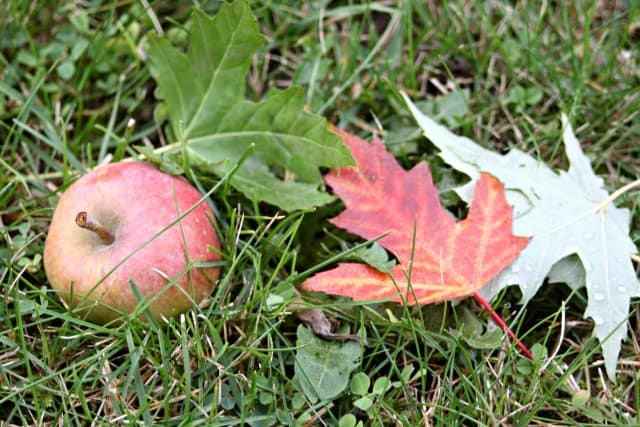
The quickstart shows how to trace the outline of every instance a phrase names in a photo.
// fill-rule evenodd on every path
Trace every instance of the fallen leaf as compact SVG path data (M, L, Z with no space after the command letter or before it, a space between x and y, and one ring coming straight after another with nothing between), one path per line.
M399 263L388 273L383 273L367 265L343 262L337 268L317 274L304 282L300 287L307 291L317 291L350 297L357 301L389 300L410 305L434 303L472 295L478 299L483 299L477 292L511 262L527 244L528 238L514 236L512 232L512 209L505 201L503 185L489 174L483 174L475 189L475 195L466 219L458 222L442 206L426 163L420 163L408 172L401 167L380 141L369 143L353 135L342 133L345 143L349 148L358 165L332 170L324 179L345 204L346 209L330 222L368 240L389 232L377 242L398 257Z
M532 236L531 242L515 261L482 291L488 300L506 286L515 284L520 287L525 305L537 291L552 270L554 281L559 277L576 278L577 283L570 283L574 288L586 284L589 301L584 315L595 320L594 332L601 344L608 378L614 379L620 343L626 336L626 320L629 314L630 297L640 296L640 286L630 255L638 250L629 236L630 212L607 202L609 197L601 178L593 172L589 161L582 151L567 118L563 115L563 138L570 165L569 170L556 173L543 163L516 149L503 156L484 148L469 139L455 134L426 116L403 94L410 110L427 137L441 150L441 156L448 164L471 177L470 183L456 190L464 200L470 200L472 188L485 172L491 173L505 184L509 201L515 208L514 233ZM584 274L578 274L575 267L583 269Z
M254 143L254 149L250 156L230 178L230 184L253 200L268 202L288 211L311 208L331 202L333 198L324 191L320 168L351 164L352 160L339 137L329 130L324 118L305 111L303 90L299 87L270 91L264 99L257 103L244 99L246 91L246 76L255 51L264 43L264 37L259 33L257 21L246 0L237 0L231 3L223 2L216 16L212 19L196 8L193 14L186 53L172 45L168 39L150 34L148 53L152 75L157 83L168 113L172 137L175 143L161 149L185 154L191 163L222 176L234 167Z
M358 165L334 170L325 177L327 183L345 204L346 209L330 222L368 240L387 232L390 233L377 242L396 256L401 262L387 274L363 264L348 263L340 264L338 268L317 274L303 283L302 288L308 291L318 291L351 297L356 301L387 300L398 302L427 304L472 295L508 265L527 244L528 238L513 236L512 231L511 208L504 198L502 184L486 173L476 186L476 193L467 218L458 222L442 206L426 163L420 163L408 172L401 167L380 141L369 143L355 136L344 133L343 137Z
M316 335L328 340L348 341L348 340L360 343L361 339L359 335L338 333L334 332L335 327L335 323L325 316L324 312L320 309L316 308L314 309L310 309L298 311L295 313L297 318L310 328Z
M340 325L337 320L328 318L320 308L308 308L309 306L303 299L298 290L294 288L295 299L289 303L288 308L293 311L294 315L312 330L318 336L328 340L335 340L344 341L349 340L361 343L361 337L356 334L347 334L333 332Z
M326 401L331 400L344 391L348 385L351 373L358 367L357 361L361 353L361 347L357 342L347 341L342 343L322 340L318 338L304 326L300 325L297 330L296 352L294 368L295 373L293 381L305 394L310 401L314 403L319 400Z

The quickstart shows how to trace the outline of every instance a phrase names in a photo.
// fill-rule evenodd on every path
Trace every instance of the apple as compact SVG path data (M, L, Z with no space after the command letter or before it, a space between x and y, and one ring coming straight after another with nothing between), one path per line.
M219 267L195 265L220 260L217 251L220 247L213 224L214 215L205 201L175 224L153 238L199 201L201 193L183 178L166 174L151 164L137 161L115 163L99 167L76 181L63 193L55 210L45 243L44 264L46 275L53 289L81 315L94 322L106 323L119 318L125 313L133 313L140 301L133 289L134 284L153 318L170 317L188 310L211 294L219 275Z

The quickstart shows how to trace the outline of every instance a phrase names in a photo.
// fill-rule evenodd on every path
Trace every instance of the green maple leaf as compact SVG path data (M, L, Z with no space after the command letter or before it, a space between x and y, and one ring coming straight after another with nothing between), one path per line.
M199 10L194 10L187 52L182 52L162 37L150 36L148 53L152 75L160 88L168 114L172 132L178 140L176 150L183 148L190 162L209 169L220 176L236 165L246 151L253 145L253 152L230 179L231 185L252 199L271 203L287 211L311 208L331 202L334 198L325 192L319 168L351 164L353 160L339 137L328 129L325 119L304 110L303 93L300 87L272 91L260 102L254 103L245 99L246 77L254 52L265 42L246 0L237 0L232 3L224 3L216 16L212 19Z

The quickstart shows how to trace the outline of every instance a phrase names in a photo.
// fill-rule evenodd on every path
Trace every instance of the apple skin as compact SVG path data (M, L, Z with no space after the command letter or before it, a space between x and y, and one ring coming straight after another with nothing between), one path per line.
M201 203L197 208L136 253L132 253L191 207L202 197L201 193L183 178L170 175L145 162L119 162L100 167L79 179L64 192L55 210L44 247L44 266L47 277L53 289L83 316L96 323L106 323L122 317L122 313L132 313L139 302L135 295L130 280L135 283L143 299L150 302L149 309L154 318L170 317L188 310L211 294L219 275L219 267L187 268L187 259L191 262L209 262L219 260L219 256L210 247L219 250L220 246L213 224L214 216L206 202ZM96 233L79 227L75 222L77 213L85 211L115 236L112 244L105 244Z

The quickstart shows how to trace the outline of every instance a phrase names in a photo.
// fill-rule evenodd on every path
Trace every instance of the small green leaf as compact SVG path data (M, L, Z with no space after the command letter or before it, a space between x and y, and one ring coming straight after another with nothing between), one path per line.
M304 425L309 425L312 418L312 413L309 411L305 411L298 417L293 425L299 426Z
M35 273L39 271L41 267L42 258L42 254L36 254L31 258L24 256L18 259L16 265L21 268L27 267L26 268L29 273Z
M357 421L356 417L352 414L349 413L344 415L339 419L338 423L338 427L355 427L357 422Z
M19 304L17 304L18 311L19 311L21 315L25 315L33 313L36 309L37 306L35 302L28 300L20 300Z
M28 66L33 67L37 66L38 62L38 59L33 55L27 51L25 50L20 50L16 56L16 60L20 63Z
M400 376L404 382L405 383L409 383L410 381L411 375L415 369L413 365L414 364L410 364L405 366L402 370L400 374Z
M521 46L516 40L509 38L502 43L502 47L503 53L505 57L512 66L515 66L520 60L522 56L521 50Z
M157 166L163 171L169 174L174 175L180 175L184 173L183 168L176 162L172 158L169 154L159 154L154 151L153 147L147 146L133 146L134 149L144 156L146 160L153 164Z
M77 42L72 46L70 56L71 60L75 61L79 59L80 57L85 51L89 45L89 41L83 38L78 38Z
M542 92L539 88L535 87L530 87L532 88L527 88L525 92L525 102L529 105L534 105L538 104L541 100L543 96Z
M373 405L373 400L369 397L364 396L360 398L355 401L354 402L354 406L355 406L359 409L366 411Z
M534 360L539 361L543 361L547 359L547 349L544 345L537 343L531 347L532 356L533 355L534 356Z
M511 104L520 105L524 105L525 93L525 89L518 85L513 86L502 100L503 104L507 105Z
M357 395L363 395L367 394L370 386L370 379L365 373L361 372L355 375L352 379L351 384L351 392Z
M162 163L162 158L161 154L156 154L152 146L133 146L134 149L144 156L146 160L158 166Z
M292 409L297 410L301 409L306 403L306 398L304 394L300 393L295 393L291 399L291 405Z
M521 109L528 105L535 105L539 103L543 96L542 91L536 87L524 88L516 84L508 93L506 97L502 101L504 105L514 104L518 109Z
M475 337L481 334L483 330L484 324L475 314L465 307L462 307L460 317L462 327L460 331L463 338L470 338Z
M259 399L260 403L266 406L274 402L274 397L272 393L268 392L260 392L259 395Z
M474 348L479 349L487 350L499 348L501 347L504 341L503 331L500 329L494 329L478 336L463 337L464 341L466 341L468 345Z
M416 102L416 106L426 115L434 117L438 120L442 120L450 127L455 128L458 124L458 120L466 115L469 110L469 90L462 90L449 93L434 100Z
M376 380L374 384L372 393L375 395L381 396L383 395L391 388L392 384L391 380L387 377L381 377Z
M375 242L369 247L363 247L357 250L352 254L352 258L359 260L382 272L390 272L394 268L396 264L395 260L390 260L388 255L384 248Z
M284 298L282 296L272 293L271 293L267 296L266 303L266 310L269 312L273 311L280 307L284 302Z
M56 69L57 74L63 79L65 80L69 80L73 75L75 71L75 67L72 61L67 60L60 63Z
M576 409L580 409L584 408L590 398L590 393L586 390L581 389L574 393L571 400L572 404L575 410Z
M236 403L234 399L230 397L222 397L220 400L221 407L227 410L229 410L233 409L236 405Z
M294 384L298 384L309 400L314 403L320 400L332 400L345 390L349 382L350 373L357 368L357 361L360 356L360 345L352 341L343 342L327 341L316 337L309 329L301 325L297 328L297 340L296 344L298 348L296 352L294 370Z
M88 33L90 29L89 22L89 18L87 12L81 9L77 9L69 18L69 20L75 28L79 31L84 34Z
M534 368L530 360L526 359L522 359L518 361L516 365L516 369L517 373L522 375L529 376L533 374Z
M41 58L47 58L54 61L61 57L65 51L65 47L62 43L56 42L51 42L40 49L39 54Z

